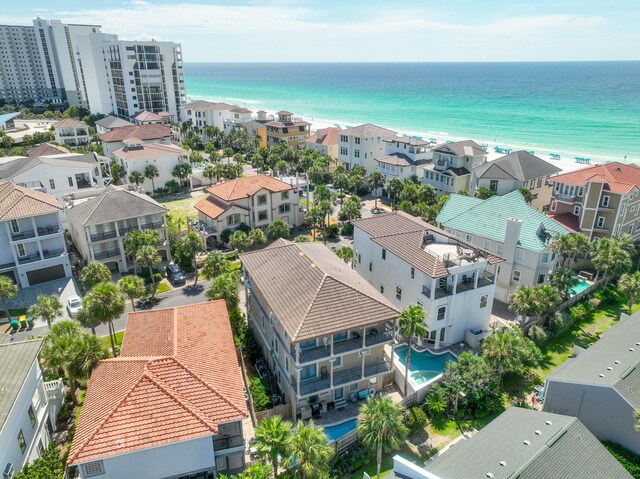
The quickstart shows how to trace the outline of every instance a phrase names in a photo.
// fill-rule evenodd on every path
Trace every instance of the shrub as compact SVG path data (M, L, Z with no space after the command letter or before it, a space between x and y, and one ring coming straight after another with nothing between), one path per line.
M427 419L425 412L419 407L413 405L406 413L404 420L404 422L408 429L410 434L415 432L425 426Z
M545 327L550 337L555 337L561 334L567 330L572 326L574 322L573 318L570 314L562 312L556 312L546 321Z
M624 301L624 299L619 293L615 285L611 284L599 289L594 295L598 299L605 305L613 305L618 304Z
M625 448L615 443L608 441L603 441L603 444L606 448L623 466L634 478L640 478L640 456Z
M310 242L310 237L307 235L302 234L295 237L294 242L298 243L305 242Z
M226 229L222 231L220 235L220 240L224 243L228 243L231 235L233 234L233 230L229 229Z
M330 468L334 476L339 478L346 476L371 463L373 456L371 450L362 443L358 442L347 450L340 454L336 454L330 461Z
M70 419L73 407L71 395L68 391L65 395L65 401L59 412L56 420L62 423L66 422Z
M261 379L256 376L249 378L249 387L255 411L260 411L270 409L272 405L269 395L269 387L268 380L265 378Z
M340 229L339 225L335 224L330 224L326 229L326 233L329 238L336 238L340 233Z
M538 346L540 346L546 342L548 338L547 334L542 327L536 325L532 325L527 332L527 336Z
M236 231L241 231L245 233L249 233L251 230L251 229L248 225L244 223L240 223L238 227L237 226Z
M347 222L342 226L341 233L344 236L349 236L353 235L354 229L353 225L351 223Z
M165 189L166 189L168 193L178 193L180 190L180 186L178 182L174 180L169 180L165 185Z

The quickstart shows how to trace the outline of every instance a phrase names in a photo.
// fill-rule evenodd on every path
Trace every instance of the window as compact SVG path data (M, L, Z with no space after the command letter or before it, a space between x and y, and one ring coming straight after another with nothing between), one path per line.
M513 281L518 282L520 281L521 272L517 270L515 270L513 271L513 275L512 277Z
M28 411L29 418L32 426L34 428L37 421L35 413L33 408L30 404Z
M548 263L549 259L549 254L548 252L544 252L542 256L542 263L544 264Z
M361 143L361 138L357 137L354 140L355 144L359 144L358 145Z
M487 306L488 300L488 295L485 294L480 297L480 308L484 308Z
M268 214L267 210L263 210L258 212L258 221L266 221L268 218Z
M333 334L333 338L334 342L337 342L347 340L349 335L348 331L344 331L342 332L341 332Z
M540 284L544 283L545 279L545 274L539 274L537 283Z
M440 335L439 340L440 342L444 342L445 338L446 330L446 328L441 328L440 331Z
M580 215L580 206L576 205L577 206L574 206L573 214L577 216Z
M627 234L632 234L633 232L633 223L629 225L627 229Z
M41 438L38 443L37 450L38 450L38 454L41 458L44 451L44 446Z
M342 387L338 388L337 387L334 391L334 400L338 400L343 399L344 395L344 388Z
M290 209L290 204L281 204L283 205L279 205L279 212L280 214L289 213L291 208Z
M359 265L361 262L361 255L362 254L358 253L358 258L357 258L358 260Z
M401 300L402 296L402 289L398 286L396 286L396 298L397 300Z
M385 260L386 260L386 249L382 249L382 259Z
M88 463L82 465L84 472L84 477L90 477L105 474L104 470L103 461L99 460L101 461L96 461Z
M11 228L13 233L17 233L20 232L20 229L18 221L14 219L13 218L10 222L11 224Z
M380 293L384 294L384 285L381 284L379 289L380 291Z
M415 277L415 268L413 267L412 266L410 272L410 276L413 280Z
M333 366L334 368L341 367L342 365L342 358L340 355L333 360Z
M289 199L289 191L285 191L281 193L281 200L285 200Z
M599 216L597 222L597 228L603 229L602 228L604 227L605 223L605 219L603 216Z
M584 193L584 189L583 187L579 187L578 189L577 196L582 197Z
M603 196L602 201L602 207L608 207L609 205L610 200L610 196Z
M524 259L524 250L520 248L517 248L516 251L516 260L521 261L525 260Z
M446 310L446 306L439 306L437 310L437 321L440 321L445 319Z
M316 347L316 340L314 339L310 339L312 340L308 340L300 342L300 349L303 350L304 350Z
M18 256L22 257L26 256L26 252L24 244L18 244L17 246L18 252Z
M267 195L265 194L261 195L260 194L257 198L257 202L258 206L265 205L267 204Z
M503 245L502 243L498 243L496 246L496 253L500 255L503 254Z
M369 262L369 271L372 272L372 262Z
M354 157L356 158L360 158L360 150L356 149L354 151Z
M300 372L300 380L303 381L307 379L316 378L317 374L316 364L312 364L302 368Z
M348 149L345 147L340 147L340 154L343 155L348 155Z
M483 247L486 251L490 251L491 249L491 241L487 239L485 239L483 243Z
M50 179L49 182L50 183L50 187L51 189L55 189L55 181L52 179Z
M489 187L490 190L493 191L497 191L498 185L498 180L490 180Z
M20 449L22 453L24 453L26 449L26 443L24 435L22 430L20 430L18 435L17 437L17 441Z
M556 211L557 203L557 201L553 200L552 201L550 206L550 210L552 211Z
M240 214L238 213L234 214L232 214L227 217L227 225L234 225L240 223Z
M472 242L473 240L473 235L469 234L466 234L466 241L468 242Z
M541 176L539 179L538 177L537 184L537 188L540 188L542 186L542 182L543 178Z

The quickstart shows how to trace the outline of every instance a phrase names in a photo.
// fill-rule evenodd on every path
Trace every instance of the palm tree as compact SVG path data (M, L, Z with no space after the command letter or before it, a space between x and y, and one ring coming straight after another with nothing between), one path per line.
M149 244L141 245L136 254L136 259L143 267L147 267L148 269L153 288L152 298L154 297L157 285L154 277L153 268L161 262L161 258L156 248Z
M321 477L328 469L329 465L328 463L333 454L333 449L328 443L328 438L325 433L323 428L317 427L312 420L310 420L306 423L298 421L294 427L292 433L288 446L288 451L290 455L289 460L294 461L296 465L302 473L303 477L313 479Z
M145 178L150 179L152 183L152 194L155 194L155 178L159 177L159 173L158 169L155 165L151 164L148 164L145 168L144 173Z
M179 245L180 250L183 255L191 259L195 274L194 286L198 281L198 272L196 258L197 258L197 254L204 250L205 246L203 238L198 233L191 231L184 236Z
M597 277L601 273L605 276L614 276L630 270L632 266L630 253L613 238L605 238L596 241L592 244L591 259L594 266L597 272Z
M360 415L358 419L358 433L363 443L371 449L376 451L377 471L377 478L379 479L381 474L382 452L397 448L408 434L408 430L403 421L404 414L404 410L400 404L396 404L388 397L381 397L377 398L369 397L366 403L360 407Z
M305 216L305 221L309 226L312 230L313 240L315 243L316 237L316 230L323 224L324 220L324 213L316 206L312 206L314 207L309 208Z
M336 251L336 255L342 259L345 263L350 263L348 262L352 261L354 255L353 248L346 246L337 249Z
M81 308L74 317L74 320L78 322L82 327L86 328L90 328L93 335L95 336L96 332L95 328L101 323L87 313L89 312L83 308Z
M205 292L206 299L213 300L224 299L228 310L233 310L237 308L239 301L238 287L241 279L239 274L236 272L229 272L220 275L214 278Z
M134 275L129 275L118 280L118 286L120 290L126 297L130 299L133 311L135 311L135 303L134 299L140 297L144 294L145 290L144 284L144 280L138 276Z
M17 295L18 289L17 285L7 276L3 275L0 275L0 299L2 300L3 306L7 320L10 322L11 318L8 306L8 300L13 298Z
M137 188L142 182L143 183L145 179L144 174L138 171L133 171L129 176L129 182L135 184Z
M356 173L352 173L350 177L350 183L353 189L354 194L357 194L359 189L360 188L364 185L365 181L364 177L362 174Z
M549 283L556 288L565 299L569 298L573 287L577 285L579 281L572 270L560 267L554 270L549 277Z
M485 200L495 195L495 192L491 190L485 186L480 186L476 191L475 196L479 199Z
M427 336L429 331L427 323L425 321L425 313L420 305L415 304L402 309L399 318L399 333L407 339L407 348L405 364L405 372L404 391L405 397L408 393L408 382L410 367L412 344L412 337L422 338Z
M259 228L254 228L249 232L247 236L248 242L252 245L256 245L260 246L266 244L267 238L263 230ZM287 230L287 237L289 233L289 228L286 224ZM269 225L269 228L276 222L275 221ZM277 221L281 221L284 223L282 220L275 220Z
M113 355L116 356L116 349L115 330L113 324L113 320L118 318L124 313L126 300L124 296L116 285L110 282L104 282L96 285L91 290L83 299L83 307L87 312L88 315L101 323L107 323L110 337Z
M515 331L509 328L501 328L485 339L482 346L482 356L491 366L497 369L499 381L500 386L506 369L508 370L514 367L512 363L515 359L517 346L515 335Z
M511 296L508 308L522 318L522 327L524 327L529 317L539 311L539 299L536 288L532 286L522 286Z
M619 292L624 295L628 296L629 299L628 304L628 314L631 315L632 313L632 308L636 298L637 298L640 293L640 272L636 272L628 275L628 273L624 274L619 278L617 287Z
M380 196L381 192L379 194L378 190L380 190L385 187L386 180L385 176L381 173L376 171L369 175L368 181L368 185L375 197L375 204L374 209L377 210L377 205L378 197Z
M222 274L229 272L230 267L230 263L226 256L219 250L214 250L209 253L203 262L201 270L202 270L202 274L205 279L212 279Z
M181 187L184 186L184 180L186 180L192 172L192 166L188 163L179 163L173 168L172 175L180 180Z
M87 290L91 290L97 284L105 282L110 282L112 278L112 275L108 268L102 263L94 261L84 267L81 272L81 280L84 286Z
M387 186L387 190L389 194L393 195L393 199L392 208L395 212L396 206L396 201L398 196L404 188L404 183L398 178L394 178L389 181Z
M210 163L209 163L204 167L203 171L203 175L210 180L210 185L212 185L212 179L217 176L217 170L216 166Z
M46 296L41 295L37 297L37 302L28 309L29 316L44 320L46 321L48 326L51 327L52 320L62 315L63 307L59 299L56 295Z
M260 424L256 427L255 434L252 445L257 448L260 457L267 458L271 461L275 477L278 473L278 465L279 457L284 457L286 453L291 434L292 423L282 420L281 416L271 416L263 419Z

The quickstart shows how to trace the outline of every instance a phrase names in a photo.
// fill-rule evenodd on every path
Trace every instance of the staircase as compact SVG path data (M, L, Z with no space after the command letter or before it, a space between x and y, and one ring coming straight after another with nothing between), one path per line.
M335 401L335 408L336 410L340 410L346 407L347 405L347 403L345 399L344 398Z

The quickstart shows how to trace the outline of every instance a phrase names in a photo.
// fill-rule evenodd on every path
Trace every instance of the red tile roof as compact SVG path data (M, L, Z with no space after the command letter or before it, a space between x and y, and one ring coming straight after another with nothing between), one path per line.
M571 213L567 213L555 214L547 213L548 216L554 220L567 228L573 232L580 232L579 217Z
M100 135L100 139L105 142L120 142L130 138L136 138L144 141L145 140L158 139L172 136L171 135L171 128L163 124L144 124L140 125L135 125L120 127Z
M585 185L589 182L601 182L605 183L605 189L614 192L626 194L630 192L634 187L640 188L640 166L632 163L626 164L619 162L608 162L610 163L599 164L587 167L555 176L549 179L553 182L566 183L576 185Z
M148 110L144 110L136 114L133 118L137 121L162 121L162 117L159 115L155 113L147 111Z
M262 189L266 189L272 192L279 192L293 189L292 185L267 175L257 174L259 175L247 176L227 181L208 187L207 191L211 194L225 201L230 201L249 197L256 193Z
M245 418L248 412L244 396L244 385L224 300L220 300L172 308L130 313L120 357L101 361L92 374L87 386L87 393L67 462L75 464L161 445L216 434L220 423Z
M327 146L332 145L337 145L339 141L339 134L343 129L339 127L328 127L323 129L318 129L315 134L308 138L307 141L309 143L314 143L323 145Z
M228 204L224 202L218 198L211 195L198 201L194 206L197 210L201 212L208 217L214 219L219 217L223 213L233 206L242 208L241 206Z
M52 213L58 213L62 209L55 197L49 194L16 185L11 181L0 182L0 221L7 221L13 219L25 218Z

